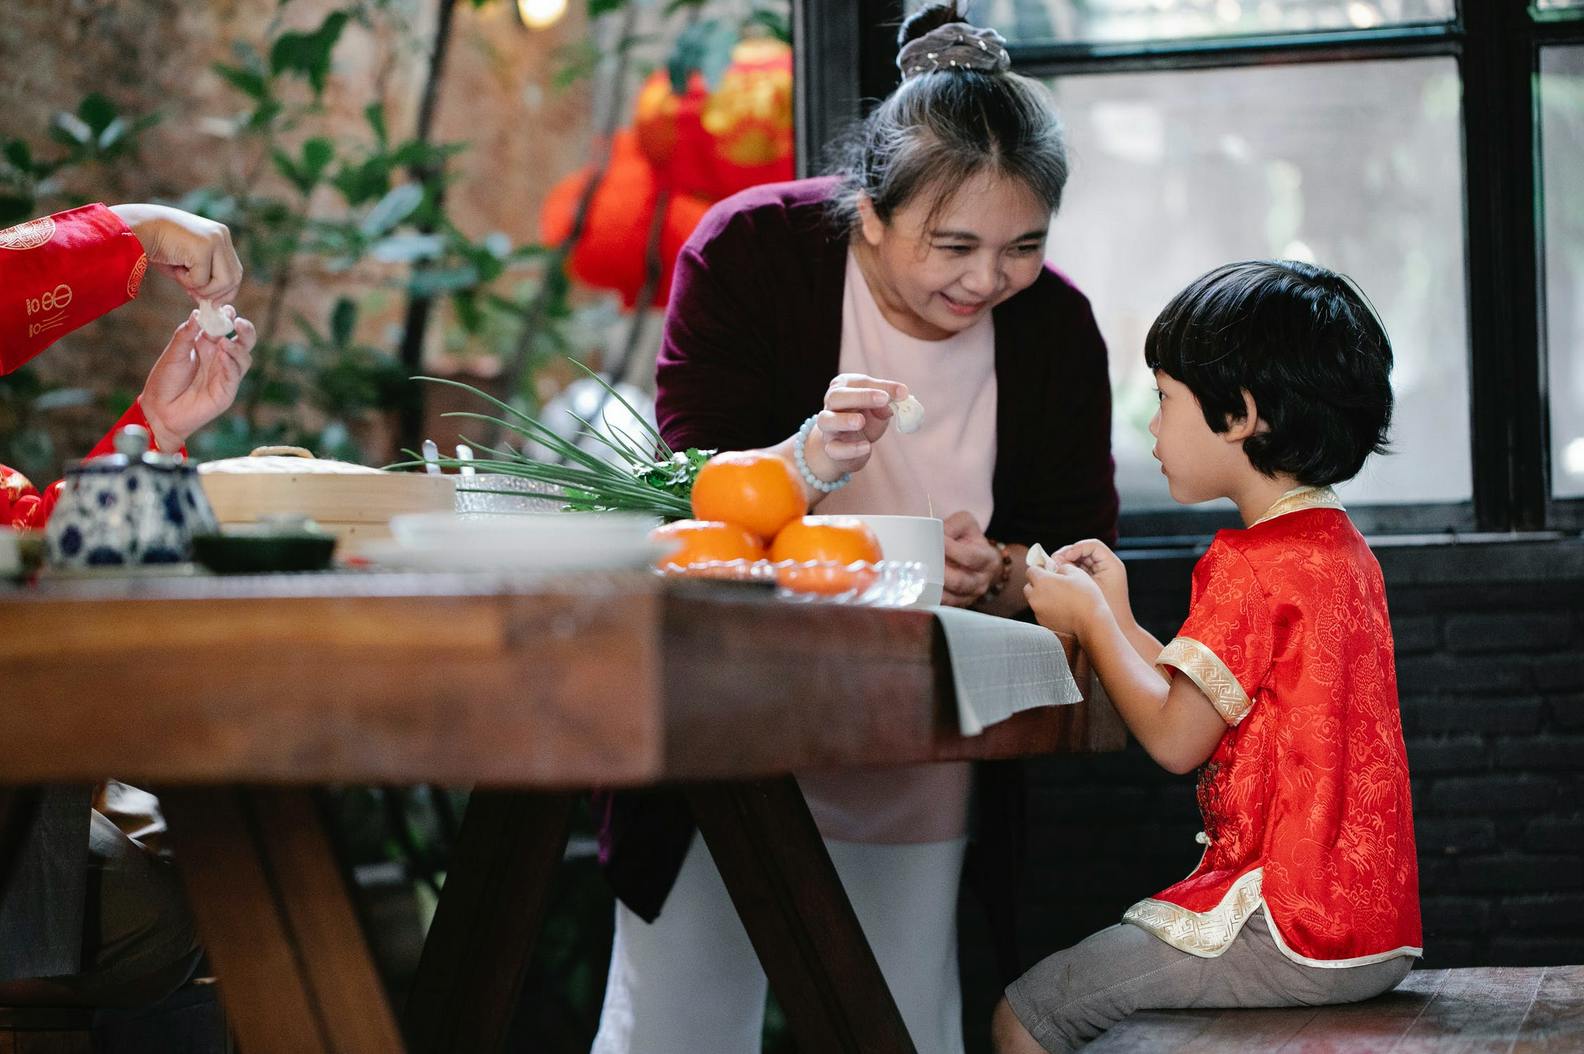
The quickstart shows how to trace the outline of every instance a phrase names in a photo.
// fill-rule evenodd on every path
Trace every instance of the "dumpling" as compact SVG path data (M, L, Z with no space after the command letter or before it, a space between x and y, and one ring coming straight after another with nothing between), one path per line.
M224 338L233 332L233 325L218 306L208 299L199 300L198 315L198 321L201 329L206 335L217 339Z
M890 407L895 416L898 432L906 434L911 434L921 428L924 422L924 407L914 396L910 395L903 400L890 402Z

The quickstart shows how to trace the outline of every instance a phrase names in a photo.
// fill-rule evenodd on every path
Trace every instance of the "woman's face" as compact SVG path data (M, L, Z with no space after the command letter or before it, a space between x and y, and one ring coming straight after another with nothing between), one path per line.
M929 215L934 195L928 191L917 194L887 222L880 220L865 197L859 203L862 239L870 250L865 273L888 320L908 335L930 340L944 339L976 324L995 306L1032 284L1042 268L1050 214L1043 203L1021 183L981 172L956 192L934 216Z

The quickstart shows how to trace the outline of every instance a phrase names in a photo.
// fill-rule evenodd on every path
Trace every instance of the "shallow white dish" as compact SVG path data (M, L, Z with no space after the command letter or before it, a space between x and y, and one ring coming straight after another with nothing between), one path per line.
M442 514L403 515L391 519L392 541L366 547L363 554L378 566L418 570L510 570L555 571L624 569L646 567L665 547L649 540L648 533L658 521L648 516L611 513Z

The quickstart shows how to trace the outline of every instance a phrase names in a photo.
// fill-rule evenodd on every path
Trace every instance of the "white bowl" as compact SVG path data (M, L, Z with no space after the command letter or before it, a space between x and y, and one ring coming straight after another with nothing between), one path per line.
M922 564L925 570L925 586L918 599L908 606L913 607L930 607L938 605L942 599L944 580L944 539L943 522L939 518L914 516L852 514L852 518L860 520L871 528L880 544L884 559L888 561L915 561Z

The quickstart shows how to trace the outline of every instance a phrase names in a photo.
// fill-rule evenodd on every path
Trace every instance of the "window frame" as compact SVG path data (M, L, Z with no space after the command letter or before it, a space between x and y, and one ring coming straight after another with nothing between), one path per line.
M1012 46L1013 68L1034 78L1448 56L1457 61L1462 90L1462 141L1472 497L1468 502L1361 506L1350 511L1366 534L1445 534L1584 531L1584 499L1551 496L1546 335L1542 320L1545 289L1538 80L1542 48L1584 43L1584 8L1539 12L1526 0L1459 0L1453 21L1358 30L1246 35L1137 43L1071 43ZM891 60L902 0L794 0L799 174L821 171L832 136L898 83ZM1237 521L1232 510L1123 511L1122 536L1139 545L1204 537Z

